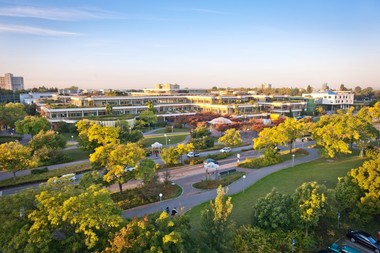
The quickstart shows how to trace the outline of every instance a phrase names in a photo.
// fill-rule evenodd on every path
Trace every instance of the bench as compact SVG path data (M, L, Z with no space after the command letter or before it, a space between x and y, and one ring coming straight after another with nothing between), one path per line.
M228 175L237 171L236 169L231 169L231 170L219 172L220 177L221 176Z

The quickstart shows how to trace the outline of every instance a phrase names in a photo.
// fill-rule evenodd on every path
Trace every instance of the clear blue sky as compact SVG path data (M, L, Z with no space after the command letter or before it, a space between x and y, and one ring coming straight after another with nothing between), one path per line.
M288 0L236 1L228 0L168 0L122 0L62 1L0 0L0 75L8 72L24 77L25 87L34 87L42 85L61 88L76 85L82 88L111 88L115 89L152 88L155 83L178 83L182 88L241 87L256 87L262 83L271 83L275 87L305 87L309 85L319 89L324 82L337 89L342 82L349 88L357 86L380 89L380 1L376 0Z

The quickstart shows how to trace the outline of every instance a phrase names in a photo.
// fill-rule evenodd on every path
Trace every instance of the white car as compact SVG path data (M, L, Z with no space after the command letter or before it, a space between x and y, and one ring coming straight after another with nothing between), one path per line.
M70 179L68 180L73 182L76 181L76 175L74 173L71 173L67 174L61 176L62 179L66 178Z
M189 158L199 157L201 155L197 152L189 152L187 155L188 159Z
M229 147L225 147L221 149L220 152L224 153L231 152L232 149Z
M135 168L135 167L126 166L124 170L126 172L130 172L136 169Z

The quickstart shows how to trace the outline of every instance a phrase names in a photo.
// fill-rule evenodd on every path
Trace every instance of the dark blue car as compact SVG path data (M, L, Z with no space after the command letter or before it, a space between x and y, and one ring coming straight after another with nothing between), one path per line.
M361 244L366 247L370 249L374 250L375 253L380 253L380 242L374 238L369 234L363 231L357 230L349 229L346 236L352 241L350 242L355 242Z

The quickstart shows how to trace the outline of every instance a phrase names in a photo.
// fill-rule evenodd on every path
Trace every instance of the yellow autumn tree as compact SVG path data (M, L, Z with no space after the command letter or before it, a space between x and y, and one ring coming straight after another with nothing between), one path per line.
M118 182L120 192L122 192L122 185L130 180L136 176L139 161L145 158L145 151L135 143L119 144L110 143L100 147L96 148L95 152L90 155L90 160L92 163L96 163L106 168L106 172L103 178L107 182ZM129 169L125 167L129 167L134 169Z
M226 130L223 136L221 136L218 140L218 142L222 143L226 146L236 146L241 144L242 143L242 139L240 133L240 131L235 129L236 128L233 128Z
M36 209L31 212L28 216L31 226L28 232L29 236L29 243L28 247L33 248L33 252L55 252L55 249L68 249L72 252L85 252L91 249L103 248L104 244L102 237L104 233L109 231L109 228L116 227L122 222L121 211L113 202L108 191L102 188L98 185L92 185L87 188L81 188L67 182L63 181L58 182L51 178L47 184L41 187L41 192L35 196L35 201Z
M37 166L38 160L37 158L32 156L32 152L31 148L24 146L16 141L14 142L10 142L4 143L0 145L0 170L9 172L13 173L13 179L16 180L16 174L18 171L28 169Z

